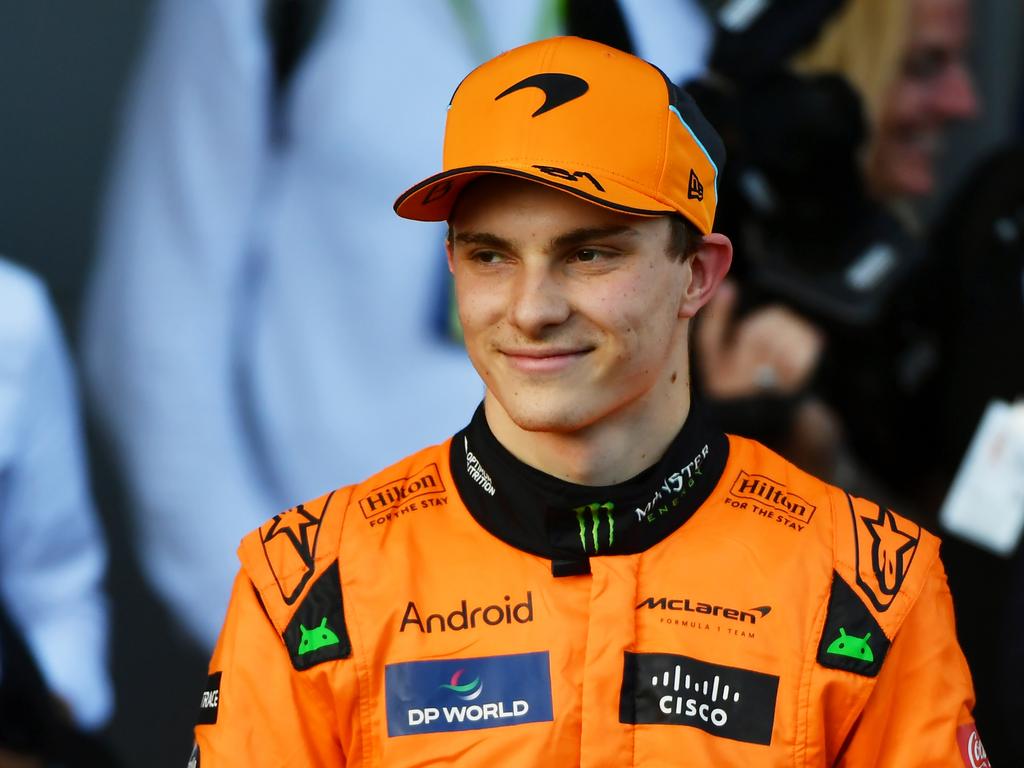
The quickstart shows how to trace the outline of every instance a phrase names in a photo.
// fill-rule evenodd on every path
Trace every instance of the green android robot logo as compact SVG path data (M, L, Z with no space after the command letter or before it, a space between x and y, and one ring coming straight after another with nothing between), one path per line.
M871 663L874 661L873 653L868 643L871 636L869 631L863 638L846 635L845 628L839 627L840 636L831 642L826 653L844 656Z
M318 627L308 630L304 625L300 624L300 629L302 636L298 651L300 656L318 649L341 643L338 637L326 624L327 618L325 616Z

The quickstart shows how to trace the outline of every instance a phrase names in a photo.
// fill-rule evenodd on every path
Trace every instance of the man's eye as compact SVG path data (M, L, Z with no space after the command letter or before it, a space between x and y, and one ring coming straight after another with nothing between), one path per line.
M587 263L597 261L604 255L601 251L594 249L580 249L573 254L573 260Z
M488 264L492 264L501 262L504 259L500 253L493 251L477 251L472 254L472 259L480 263Z

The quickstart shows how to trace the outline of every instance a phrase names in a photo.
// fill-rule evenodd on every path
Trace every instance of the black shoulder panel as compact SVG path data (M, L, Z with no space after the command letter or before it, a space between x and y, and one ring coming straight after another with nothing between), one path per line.
M834 573L826 619L818 648L817 660L822 666L851 672L870 677L876 677L891 643L872 614L854 591L838 573Z
M317 578L294 614L282 636L289 652L293 666L297 670L302 671L324 662L348 657L351 653L351 646L345 622L338 562L336 561Z

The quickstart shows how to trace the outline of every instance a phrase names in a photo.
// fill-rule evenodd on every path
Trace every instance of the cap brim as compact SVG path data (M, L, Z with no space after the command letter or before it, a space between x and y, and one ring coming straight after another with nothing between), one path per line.
M394 211L403 218L420 221L445 221L449 219L454 206L464 188L474 180L487 175L496 174L522 178L562 190L592 203L609 209L640 216L658 216L677 212L673 207L635 189L606 178L596 183L585 175L573 182L561 182L531 166L524 167L479 165L452 169L427 178L404 192L395 200ZM581 187L598 183L602 189L590 192Z

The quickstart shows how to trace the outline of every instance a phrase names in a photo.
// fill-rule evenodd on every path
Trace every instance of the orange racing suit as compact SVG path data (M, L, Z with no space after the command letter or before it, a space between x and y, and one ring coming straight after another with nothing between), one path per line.
M371 478L279 514L244 539L239 550L242 565L202 699L193 760L200 766L716 766L987 766L972 720L973 693L969 673L956 641L951 603L936 538L905 518L813 478L753 441L716 432L695 411L658 464L618 487L583 487L557 480L517 461L491 435L481 408L467 428L443 444L425 449Z

